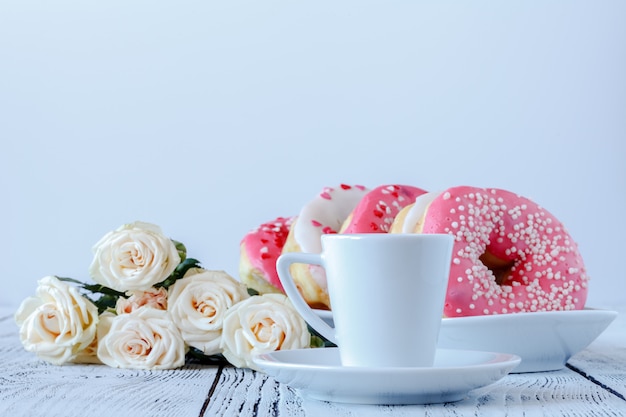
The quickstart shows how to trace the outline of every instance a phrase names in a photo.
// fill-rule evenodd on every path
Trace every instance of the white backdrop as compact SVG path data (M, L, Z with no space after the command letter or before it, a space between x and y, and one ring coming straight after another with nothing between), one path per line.
M2 193L0 254L2 263L0 304L16 305L35 290L36 280L50 273L87 280L92 246L105 232L137 219L159 224L168 235L187 244L189 255L201 259L205 267L237 273L240 240L249 229L278 216L293 215L323 187L346 183L373 186L400 182L435 191L460 184L506 188L532 198L561 219L578 242L592 279L588 305L600 307L624 302L624 251L626 192L626 4L623 0L553 1L327 1L303 2L281 1L60 1L4 0L0 3L0 183Z

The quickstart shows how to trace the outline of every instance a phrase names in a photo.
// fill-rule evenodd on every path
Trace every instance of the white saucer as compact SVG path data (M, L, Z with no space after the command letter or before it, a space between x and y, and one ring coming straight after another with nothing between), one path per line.
M523 313L453 318L443 318L440 330L438 348L505 352L516 354L522 358L521 364L511 372L515 373L549 371L562 369L570 357L584 349L604 331L617 315L617 312L587 308L583 310ZM332 311L315 310L317 314L332 326Z
M377 368L341 367L338 348L314 348L308 349L278 351L260 355L254 358L255 364L276 380L298 390L306 397L326 401L363 404L420 404L450 402L463 399L471 390L491 384L501 379L520 363L520 359L517 355L487 352L438 349L434 366L430 368L421 367L411 368Z

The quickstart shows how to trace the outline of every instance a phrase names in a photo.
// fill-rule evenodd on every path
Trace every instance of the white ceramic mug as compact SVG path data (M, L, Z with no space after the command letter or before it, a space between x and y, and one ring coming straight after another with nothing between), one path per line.
M298 253L286 253L280 256L277 263L279 277L288 296L297 310L310 325L324 337L338 345L342 364L347 366L386 367L427 367L433 365L449 274L453 242L453 236L445 234L328 234L322 236L322 254ZM335 328L330 327L310 308L299 292L289 270L292 263L321 265L326 271L329 295Z

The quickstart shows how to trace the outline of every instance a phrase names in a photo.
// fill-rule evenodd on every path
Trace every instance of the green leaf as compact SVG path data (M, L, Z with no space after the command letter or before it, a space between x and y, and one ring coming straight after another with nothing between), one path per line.
M88 284L78 280L72 278L64 277L57 277L60 281L69 282L77 284L82 288L92 293L106 294L108 295L120 297L125 295L124 293L102 285L98 284Z
M206 355L200 350L191 346L187 354L187 363L196 363L212 365L231 365L222 354L210 355Z
M87 291L93 295L99 295L99 297L94 298L93 296L83 295L98 307L99 314L110 308L115 308L115 306L119 297L125 297L124 293L99 284L88 284L72 278L62 277L56 277L61 281L68 282L76 284L85 291Z
M259 291L256 290L252 288L248 287L247 286L247 291L250 296L256 296L260 294Z
M83 284L83 288L93 293L97 293L117 298L120 297L124 297L125 293L110 288L99 284Z
M70 282L75 284L79 284L82 288L82 286L87 285L85 283L76 279L71 278L67 277L62 277L56 276L57 279L64 282Z
M172 241L174 244L176 248L181 261L181 263L185 261L187 252L186 247L183 243L172 239Z
M119 296L108 295L106 293L96 300L92 300L98 309L99 314L101 314L105 311L109 309L113 309L114 311Z
M307 324L309 332L311 335L311 347L337 347L337 345L325 338L309 325Z
M166 289L172 285L179 279L183 278L189 269L194 268L201 268L200 262L196 259L192 258L187 258L179 264L169 277L160 283L155 285L156 288L163 287Z
M321 337L311 334L310 343L310 347L313 348L321 348L326 347L325 344L325 342Z

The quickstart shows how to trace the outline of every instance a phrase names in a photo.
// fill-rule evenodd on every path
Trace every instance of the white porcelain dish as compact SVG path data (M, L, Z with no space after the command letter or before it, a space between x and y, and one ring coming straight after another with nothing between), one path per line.
M278 381L298 390L303 396L324 401L365 404L423 404L449 402L461 400L472 390L486 386L500 380L519 364L520 358L516 355L486 352L438 349L433 367L395 368L341 367L338 348L317 348L294 350L278 351L260 355L253 359L257 366Z
M617 312L597 309L586 309L574 311L565 311L522 313L503 315L481 316L442 319L438 348L505 352L517 355L522 358L521 364L511 372L515 373L549 371L562 369L570 357L582 350L600 335L617 316ZM317 310L321 318L332 324L332 312Z

